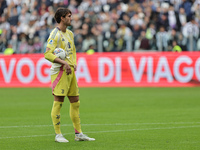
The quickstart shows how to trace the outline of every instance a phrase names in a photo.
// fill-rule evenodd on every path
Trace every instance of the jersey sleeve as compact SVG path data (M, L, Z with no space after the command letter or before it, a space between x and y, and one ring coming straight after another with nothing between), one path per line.
M57 30L53 30L50 35L47 41L47 46L45 46L51 50L45 52L44 54L46 59L52 62L54 62L54 61L56 57L53 53L53 52L57 46L58 44L58 37L59 39L58 31Z
M55 50L56 46L57 47L59 40L59 32L57 30L53 30L49 37L47 41L47 47L51 49L51 50Z

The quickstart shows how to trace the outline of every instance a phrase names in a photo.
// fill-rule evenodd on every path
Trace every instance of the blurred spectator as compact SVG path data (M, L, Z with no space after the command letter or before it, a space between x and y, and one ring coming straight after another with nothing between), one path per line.
M192 2L189 0L182 0L182 2L179 7L181 8L185 8L184 9L186 13L187 19L187 21L191 21L190 20L192 16L192 10L191 12Z
M8 10L9 13L8 18L9 16L8 21L10 24L11 25L12 25L16 26L18 23L18 18L19 16L18 15L17 8L16 7L10 8Z
M31 13L34 9L35 10L39 11L40 5L40 3L41 1L34 0L32 10L31 8Z
M30 13L28 12L26 8L22 8L21 12L19 16L19 20L18 18L19 22L21 22L23 24L28 24L29 22L30 17Z
M146 37L146 33L147 32L143 31L142 30L141 35L138 39L139 43L139 50L149 50L150 48L150 42L149 41Z
M103 30L102 26L102 22L101 22L100 18L97 18L96 20L96 24L94 24L94 25L91 29L91 33L96 37L97 37L101 35Z
M155 43L156 39L155 41L156 30L155 25L152 23L150 23L150 24L146 31L146 37L149 41L150 47L150 49L154 49L155 51L156 47L156 41Z
M180 47L181 47L182 51L187 51L186 45L187 43L185 42L187 42L182 33L180 32L179 31L178 38L177 42Z
M73 15L73 16L77 14L78 14L78 2L75 0L70 0L69 3L68 9L70 9Z
M58 7L65 7L66 1L65 4L63 0L51 0L53 1L53 5L52 3L54 10L57 10Z
M4 50L4 55L11 55L15 52L14 51L11 44L8 44L7 48Z
M76 51L79 52L83 52L82 49L83 37L79 34L75 34L74 39L74 40L76 47Z
M186 39L187 50L190 51L194 50L195 52L197 49L197 41L199 37L199 28L194 18L195 17L192 17L190 22L186 23L182 30L184 38Z
M1 53L5 50L6 46L7 43L5 37L4 39L4 35L3 30L5 33L5 30L0 29L0 51Z
M172 40L172 47L173 45L172 51L175 52L181 52L182 50L180 46L176 44L178 43L174 40L173 42Z
M107 0L99 0L100 3L103 7L106 3L107 5Z
M27 27L28 27L25 33L29 36L28 37L32 39L34 36L37 30L39 25L39 21L38 21L36 16L31 16L30 19L29 23Z
M116 32L117 34L117 26L114 24L113 23L110 27L110 29L104 33L103 38L103 45L104 51L109 52L116 51L117 47L116 40L117 42Z
M133 26L132 30L133 36L132 35L133 47L136 47L135 46L135 42L139 37L141 34L142 29L141 28L138 24L137 24ZM134 48L134 49L135 49L136 48Z
M141 26L144 22L142 18L138 16L140 15L136 13L132 16L134 17L131 17L130 21L130 25L133 26L137 24L137 25Z
M173 41L178 41L179 36L178 35L177 31L175 29L171 29L173 30L168 31L169 36L168 43L168 49L170 52L173 47Z
M111 20L115 19L119 19L120 17L121 16L117 13L117 9L115 8L113 8L110 13L109 16L110 14L110 19L113 19Z
M109 30L112 23L112 20L110 15L108 14L110 13L106 13L102 14L101 18L102 16L102 26L103 32L105 32ZM116 18L116 20L117 20L117 19Z
M119 20L119 24L120 26L117 31L117 36L116 34L118 41L118 49L116 50L121 51L127 50L126 51L129 49L128 45L129 47L129 42L131 42L130 40L132 36L132 32L130 28L128 28L126 24L123 20Z
M42 42L41 42L39 37L34 37L33 41L34 53L41 53L42 52L43 54L42 47Z
M161 26L159 30L156 34L156 44L159 51L167 51L168 49L168 34L163 26Z
M187 16L185 12L184 8L180 8L179 11L179 13L177 17L177 26L179 31L181 31L182 27L187 23Z
M48 7L45 2L42 2L39 8L39 15L41 16L46 12L48 12Z
M86 52L92 44L93 47L95 47L96 43L95 39L90 36L92 35L90 35L86 37L87 38L83 40L83 43L82 48L83 52Z
M191 9L192 9L192 11L194 14L197 22L200 27L200 0L196 0L193 5Z
M170 2L173 6L174 4L175 11L178 12L179 11L179 7L182 2L182 0L170 0Z
M133 17L132 16L137 12L137 9L140 5L134 0L129 0L128 4L128 8L129 16Z
M52 6L48 7L48 13L49 11L47 18L46 17L47 21L47 24L50 29L52 27L53 29L52 25L53 26L54 23L55 25L54 14L55 14L54 10Z
M119 6L118 0L109 0L108 3L109 6L111 11L115 8L117 8L118 4Z
M90 2L88 2L92 0L82 0L81 4L78 6L78 10L80 11L87 12L89 5Z
M34 43L33 38L32 39L28 39L27 52L28 53L34 53L34 49L35 51L34 47Z
M102 6L100 0L95 0L95 2L93 4L93 10L96 14L101 12L102 10Z
M35 34L33 38L35 42L37 42L37 45L41 45L38 43L40 40L41 43L45 43L47 40L48 36L50 33L50 32L47 27L47 20L43 21L40 22L38 27L35 27L40 29L36 29L36 30ZM42 51L41 50L41 49L37 49L37 53ZM40 37L39 41L36 39L39 37Z
M7 5L6 0L0 0L0 14L3 14L5 8L7 8Z
M86 50L86 53L89 55L91 55L95 53L95 49L94 51L95 48L94 45L90 45L88 50Z
M178 26L177 21L177 17L175 16L177 16L174 9L173 5L170 5L169 8L168 15L169 27L172 29L176 29L178 28L177 24Z
M88 37L90 34L91 36L91 31L88 24L87 23L83 23L82 27L79 31L79 32L82 36L84 39Z
M12 46L13 51L16 53L18 49L18 40L17 27L15 26L11 26L11 32L10 39L10 43Z
M81 28L82 22L80 16L78 14L74 14L73 17L73 19L71 23L73 28L73 30L77 30L77 29Z
M6 16L2 15L1 17L0 24L0 28L3 32L4 34L4 38L7 38L10 30L10 24L7 20Z
M160 15L157 21L157 29L160 29L161 26L164 27L165 30L167 31L169 28L169 21L167 15L168 14L160 14Z
M20 42L19 45L19 52L17 53L23 54L28 53L28 43L26 38L24 37L23 37Z
M123 13L120 18L120 19L124 21L128 28L129 27L131 30L130 19L130 18L128 14L127 13Z

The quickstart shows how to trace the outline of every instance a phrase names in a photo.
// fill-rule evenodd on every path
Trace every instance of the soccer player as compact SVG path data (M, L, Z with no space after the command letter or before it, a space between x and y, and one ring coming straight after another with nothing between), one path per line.
M93 141L96 139L91 138L86 135L82 133L79 114L79 108L80 104L79 97L79 90L75 74L76 68L77 68L76 63L76 49L74 43L74 39L73 34L67 27L71 25L72 15L71 11L69 9L60 7L56 11L54 17L57 23L57 27L52 30L48 39L47 44L45 55L45 58L53 63L50 70L51 74L52 89L52 93L54 96L54 101L51 113L52 120L56 135L54 140L57 142L70 142L64 138L61 132L60 127L60 111L64 101L65 96L67 96L70 102L70 117L73 123L73 126L75 130L75 141ZM57 47L64 49L67 55L65 60L62 60L54 55L53 52Z

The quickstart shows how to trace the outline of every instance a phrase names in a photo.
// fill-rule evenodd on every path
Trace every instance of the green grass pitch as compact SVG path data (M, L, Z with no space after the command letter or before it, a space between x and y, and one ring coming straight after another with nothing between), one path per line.
M0 88L0 149L3 150L200 150L200 87L192 87L188 88L80 88L80 99L81 103L80 110L82 129L85 134L96 139L96 141L74 142L74 130L69 115L69 102L66 97L61 113L61 130L64 135L70 142L68 143L57 143L53 141L55 136L50 115L53 99L50 88Z

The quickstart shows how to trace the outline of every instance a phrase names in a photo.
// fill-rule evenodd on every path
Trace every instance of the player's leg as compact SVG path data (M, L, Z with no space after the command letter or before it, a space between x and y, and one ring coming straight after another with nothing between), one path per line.
M68 96L68 98L70 102L70 117L72 121L75 132L75 134L80 133L82 132L81 127L80 120L80 116L79 109L80 105L79 96Z
M73 123L74 128L75 132L75 140L78 141L93 141L96 139L92 138L91 138L86 135L82 133L80 120L80 116L79 109L80 105L79 96L68 96L70 103L70 117Z
M65 88L69 86L66 86L66 76L65 72L62 76L59 77L59 73L51 76L53 86L52 91L52 92L54 96L54 101L51 113L52 120L56 135L55 140L57 142L69 142L63 136L60 129L60 113L64 100L64 99L67 94L68 90L69 89Z
M73 67L72 69L72 73L71 84L67 95L69 99L70 103L70 116L73 123L73 124L75 131L75 140L78 141L91 141L95 140L94 138L90 138L82 133L80 121L79 106L80 108L79 94L79 90L75 74L74 69Z
M61 134L60 125L60 112L62 105L64 101L64 96L55 96L54 94L54 101L51 113L52 120L54 128L56 134Z
M54 101L51 113L52 120L56 136L55 139L56 142L70 142L64 138L61 132L60 127L60 111L62 107L62 105L64 101L64 96L55 96L54 94Z

